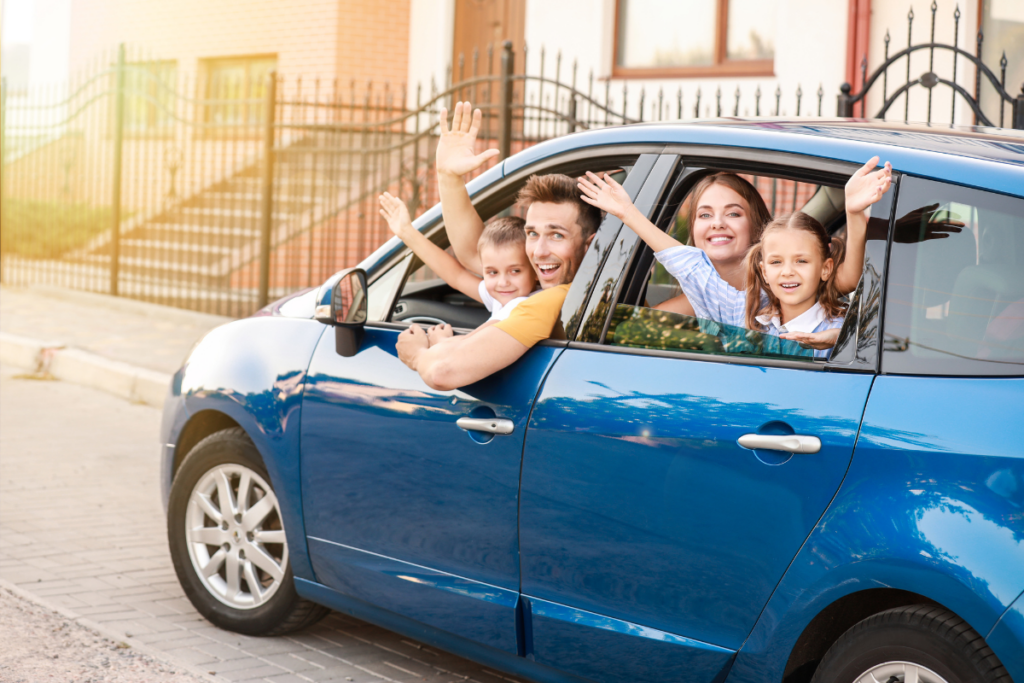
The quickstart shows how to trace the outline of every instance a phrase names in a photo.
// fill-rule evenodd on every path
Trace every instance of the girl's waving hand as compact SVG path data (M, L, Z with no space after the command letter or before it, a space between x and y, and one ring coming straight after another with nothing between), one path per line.
M841 293L846 294L855 289L863 271L867 223L870 216L870 206L880 200L889 189L892 181L892 165L887 161L881 169L874 170L880 158L876 154L851 176L845 187L845 209L847 216L847 243L846 258L837 268L836 286Z
M846 208L848 213L858 214L863 212L880 199L890 187L892 179L892 165L887 161L883 168L872 172L879 160L879 156L874 156L852 175L845 188Z

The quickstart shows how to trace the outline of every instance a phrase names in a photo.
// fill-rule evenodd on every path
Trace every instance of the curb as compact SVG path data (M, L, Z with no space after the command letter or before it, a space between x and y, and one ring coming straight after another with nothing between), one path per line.
M162 408L171 382L171 375L113 360L76 348L68 348L60 342L47 342L0 331L0 362L31 370L41 378L54 378L95 388L135 402Z
M199 669L192 665L178 661L173 657L147 644L125 634L106 627L86 617L78 615L74 611L52 603L45 599L17 586L4 579L0 579L0 587L25 600L43 608L59 614L65 618L106 638L114 641L127 643L134 650L177 669L185 671L194 676L209 683L223 683L228 679L218 676L212 676L207 672Z

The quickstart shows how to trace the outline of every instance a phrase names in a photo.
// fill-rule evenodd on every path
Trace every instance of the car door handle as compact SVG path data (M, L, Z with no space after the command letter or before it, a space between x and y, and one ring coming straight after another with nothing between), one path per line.
M499 418L478 418L462 417L457 420L456 425L465 431L478 431L501 435L506 435L511 434L514 430L514 424L512 420Z
M745 448L752 449L778 450L791 453L812 454L820 451L821 443L819 437L802 435L777 435L755 434L745 434L738 439L738 443Z

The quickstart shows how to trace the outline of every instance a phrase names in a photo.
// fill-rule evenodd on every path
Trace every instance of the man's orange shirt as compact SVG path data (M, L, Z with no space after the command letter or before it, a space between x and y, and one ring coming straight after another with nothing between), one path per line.
M499 322L494 325L529 348L544 339L566 339L561 322L561 309L571 284L564 284L536 293L517 305L505 320Z

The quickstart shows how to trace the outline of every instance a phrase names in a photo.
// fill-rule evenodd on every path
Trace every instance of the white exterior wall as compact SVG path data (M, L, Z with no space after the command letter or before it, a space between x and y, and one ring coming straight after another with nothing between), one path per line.
M455 0L410 0L410 31L409 38L408 99L410 106L416 106L416 85L422 85L422 98L425 103L430 97L431 81L433 77L438 91L443 91L445 82L446 71L450 63L453 47Z
M641 89L646 92L645 120L650 120L659 89L663 93L669 118L676 118L678 90L683 89L683 118L693 118L697 90L701 91L700 117L715 116L715 90L722 88L722 115L732 116L737 86L741 90L740 116L754 115L754 91L761 87L761 115L774 115L776 87L782 88L780 116L795 116L797 85L803 90L801 116L817 114L817 88L823 88L822 115L834 117L840 87L846 79L846 49L849 0L779 0L775 45L774 76L643 79L610 79L613 108L620 110L623 85L629 87L629 115L635 117ZM603 98L605 84L610 78L614 58L615 0L527 0L525 30L528 49L528 72L538 74L541 45L546 49L546 73L551 76L558 51L562 54L562 79L569 81L574 59L578 67L577 88L585 92L590 72L594 75L594 90ZM427 93L432 75L441 87L451 58L454 20L454 0L412 0L409 83L422 82ZM870 26L869 73L884 61L884 33L891 31L890 55L906 47L908 9L914 9L913 42L918 43L929 40L931 0L873 0ZM959 45L974 54L979 0L958 0L960 8ZM952 44L954 0L940 0L937 15L935 41ZM952 91L942 84L933 90L933 121L948 123ZM924 121L927 117L927 91L916 86L911 98L910 121ZM974 68L959 59L957 82L973 94ZM952 71L952 55L946 50L935 54L935 72L946 78ZM928 51L914 53L911 64L911 79L915 79L928 70ZM907 68L902 60L889 71L889 93L904 82ZM867 108L869 118L877 112L883 101L880 86L872 89ZM974 120L968 106L960 99L957 104L957 123L970 124ZM889 120L903 120L903 99L890 110ZM994 69L998 58L987 55L987 60Z
M646 93L645 120L651 119L651 108L660 90L671 106L665 106L669 118L676 118L678 90L683 89L683 118L693 118L698 88L701 92L700 117L714 116L716 112L715 91L722 88L722 115L733 115L736 87L741 91L739 115L755 115L755 91L761 87L761 115L774 114L774 93L778 85L782 88L780 115L795 115L797 85L803 90L801 114L817 113L816 92L820 84L824 91L822 114L834 116L836 96L844 76L847 0L780 0L775 39L776 48L774 77L740 77L716 76L703 78L631 79L611 78L612 99L620 103L623 84L629 89L630 115L635 117L641 89ZM527 43L531 46L530 64L531 74L537 67L533 46L546 45L550 59L559 48L570 66L572 57L578 58L580 82L585 83L591 69L602 87L611 74L614 58L615 0L566 0L557 4L539 0L528 0L526 16Z
M30 87L62 83L67 80L69 73L69 49L71 26L71 0L35 0L34 5L30 73L29 77Z

